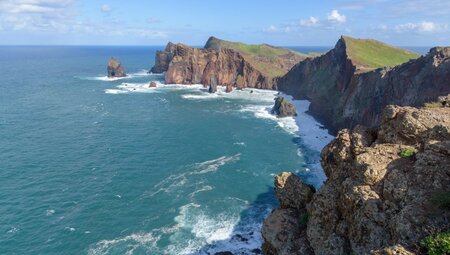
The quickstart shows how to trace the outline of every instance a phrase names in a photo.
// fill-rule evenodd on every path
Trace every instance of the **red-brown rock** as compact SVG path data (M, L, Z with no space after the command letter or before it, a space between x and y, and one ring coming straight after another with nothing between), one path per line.
M157 86L156 82L152 81L149 83L149 88L153 87L157 87Z
M229 85L226 85L226 91L224 92L228 93L232 92L233 88L231 84L227 84Z

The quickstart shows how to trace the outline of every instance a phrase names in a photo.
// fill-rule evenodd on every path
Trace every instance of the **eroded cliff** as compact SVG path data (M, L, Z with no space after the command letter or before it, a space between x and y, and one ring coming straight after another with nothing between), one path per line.
M334 49L321 56L314 58L309 58L297 64L285 75L276 81L276 87L297 99L307 99L311 101L310 112L329 128L333 134L343 128L351 128L358 124L374 127L380 123L380 114L385 106L391 104L406 106L419 106L426 102L433 101L439 96L450 93L450 48L432 48L428 54L395 67L387 67L375 69L377 66L400 63L410 58L414 58L414 54L395 48L384 45L372 56L365 52L367 45L374 44L373 39L368 42L347 37L342 37L337 43ZM382 59L378 62L369 62L369 57ZM353 45L363 45L358 48ZM384 59L378 56L385 55Z
M421 108L388 106L384 109L379 129L372 129L361 126L355 127L352 132L346 129L340 131L335 139L322 150L321 163L328 178L321 188L316 192L292 173L283 173L275 178L275 191L281 207L271 213L264 223L262 231L265 242L263 248L265 254L409 254L425 252L419 244L426 236L450 230L450 214L449 210L450 182L450 108L437 105L433 108Z
M154 66L150 71L154 73L160 73L165 72L165 82L179 84L202 84L206 86L210 84L212 80L220 85L229 85L239 88L246 88L244 87L267 89L274 89L274 77L285 74L293 65L307 57L306 55L282 48L278 48L268 45L249 45L225 41L212 37L208 41L204 48L195 48L179 43L178 44L168 43L164 51L157 52Z

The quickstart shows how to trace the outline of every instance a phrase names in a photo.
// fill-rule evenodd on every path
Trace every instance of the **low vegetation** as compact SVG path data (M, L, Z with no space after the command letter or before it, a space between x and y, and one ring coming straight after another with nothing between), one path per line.
M431 255L446 255L450 254L450 232L446 231L432 236L429 236L424 239L420 242L421 246L426 249L428 254Z
M344 36L344 39L346 43L347 51L350 57L357 65L361 65L368 69L374 69L382 67L390 67L402 64L409 61L409 60L418 58L420 55L416 53L403 49L396 47L391 46L375 40L369 39L355 39L350 37Z
M404 148L406 149L402 149L400 153L400 157L405 158L414 156L416 152L414 149L410 148Z

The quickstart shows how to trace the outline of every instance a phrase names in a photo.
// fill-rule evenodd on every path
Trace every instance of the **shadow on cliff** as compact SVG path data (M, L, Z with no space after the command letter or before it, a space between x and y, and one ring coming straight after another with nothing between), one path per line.
M254 201L244 210L240 213L240 217L238 223L234 227L231 235L226 239L216 241L201 248L198 252L192 253L192 255L196 254L221 255L243 255L262 254L261 247L262 242L261 231L262 224L264 220L271 211L271 210L277 206L274 190L272 186L267 186L267 191L258 195Z

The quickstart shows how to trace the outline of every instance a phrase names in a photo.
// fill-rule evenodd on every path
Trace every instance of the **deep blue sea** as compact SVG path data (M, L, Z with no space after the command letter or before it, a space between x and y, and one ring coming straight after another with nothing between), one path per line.
M301 115L296 119L278 119L268 113L276 93L272 91L246 90L210 95L200 86L162 85L162 75L150 75L145 72L154 64L155 51L164 47L18 46L2 46L0 50L1 79L0 84L0 254L205 254L230 250L238 254L256 254L261 243L260 229L263 219L276 204L273 192L273 175L282 171L294 171L309 183L320 186L324 177L318 166L319 149L330 139L311 117L303 113L307 108L307 102L296 102ZM119 58L130 75L125 79L106 80L106 64L110 56ZM306 52L321 52L328 48L308 47ZM158 88L148 88L149 81L158 81Z

